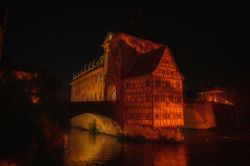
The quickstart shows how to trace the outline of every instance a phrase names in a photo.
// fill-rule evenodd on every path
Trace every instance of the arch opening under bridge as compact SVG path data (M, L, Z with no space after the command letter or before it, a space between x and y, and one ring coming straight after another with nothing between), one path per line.
M96 128L97 132L116 136L122 133L122 129L121 128L115 121L107 117L101 115L90 113L82 113L84 114L80 114L70 119L71 126L73 127L82 128L88 130L89 130L94 127Z

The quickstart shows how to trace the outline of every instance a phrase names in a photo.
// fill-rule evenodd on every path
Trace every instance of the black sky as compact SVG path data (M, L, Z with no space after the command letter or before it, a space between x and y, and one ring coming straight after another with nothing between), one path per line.
M168 45L179 67L185 78L186 87L197 88L200 84L205 84L209 82L218 82L232 84L236 80L249 81L250 70L249 69L250 41L250 11L247 4L239 1L231 2L215 2L211 1L196 3L189 1L185 3L181 2L173 4L171 1L117 1L78 1L74 0L66 1L39 0L33 1L18 1L10 0L8 7L9 9L7 31L5 41L5 56L11 57L12 61L17 64L36 64L48 66L57 73L64 83L67 88L73 74L79 71L84 64L95 57L99 57L102 53L102 49L100 46L104 39L106 34L110 31L117 33L124 32L135 34L154 41Z

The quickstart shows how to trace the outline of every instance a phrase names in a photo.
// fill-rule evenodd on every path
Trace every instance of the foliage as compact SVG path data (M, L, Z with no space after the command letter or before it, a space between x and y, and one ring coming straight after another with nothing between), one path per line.
M0 69L0 128L1 132L0 143L0 159L8 159L19 156L25 160L24 156L32 154L32 159L29 157L29 164L26 160L24 165L48 165L49 163L53 163L53 165L62 165L60 158L63 154L63 137L62 139L63 130L62 126L67 126L67 119L66 115L63 111L63 105L61 102L59 94L60 88L60 82L52 72L45 68L28 68L24 67L21 69L19 68L9 67ZM37 90L35 94L41 98L40 103L36 104L32 103L31 99L32 89L34 86ZM31 79L27 78L23 79L18 78L15 72L17 71L22 71L32 75Z

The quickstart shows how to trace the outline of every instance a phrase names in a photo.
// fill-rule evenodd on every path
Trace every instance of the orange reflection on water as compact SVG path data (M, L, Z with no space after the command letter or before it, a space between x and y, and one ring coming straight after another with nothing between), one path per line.
M187 165L186 151L186 147L183 145L179 145L175 146L172 146L162 147L156 155L155 154L154 161L154 166L165 166L169 165L170 166L187 166L188 164Z
M31 98L32 103L34 104L38 104L40 100L40 98L38 96L34 95L32 95Z
M120 142L114 137L109 136L101 134L98 134L94 136L90 134L86 131L75 130L71 130L69 134L68 143L69 143L68 150L67 162L68 166L98 165L110 165L110 161L112 165L129 166L187 166L186 148L186 144L176 145L163 145L155 143L150 142L146 143L126 142Z
M78 130L71 129L69 136L69 153L67 158L68 164L69 166L73 165L75 166L79 166L91 164L102 164L106 161L114 157L119 154L119 152L121 149L121 145L117 140L116 138L105 135L100 134L95 135L91 135L87 132L81 132Z

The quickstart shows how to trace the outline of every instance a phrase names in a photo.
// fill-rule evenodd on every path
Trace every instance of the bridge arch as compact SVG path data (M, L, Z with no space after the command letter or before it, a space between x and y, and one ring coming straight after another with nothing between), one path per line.
M93 123L95 123L95 126L98 132L110 135L112 135L116 136L122 133L121 127L114 121L111 119L107 117L101 115L90 113L85 113L78 115L70 119L71 126L76 127L78 127L89 130L92 126Z

